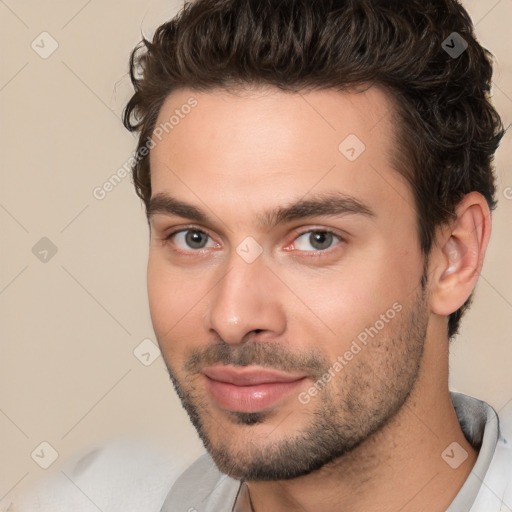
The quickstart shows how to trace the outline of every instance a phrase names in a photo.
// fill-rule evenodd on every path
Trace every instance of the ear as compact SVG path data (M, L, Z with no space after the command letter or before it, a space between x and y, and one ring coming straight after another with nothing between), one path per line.
M447 316L459 309L467 300L475 286L481 271L491 232L491 214L486 200L479 192L472 192L463 198L456 208L456 219L450 223L449 227L441 230L437 238L437 243L434 247L431 256L431 306L432 312L443 316Z

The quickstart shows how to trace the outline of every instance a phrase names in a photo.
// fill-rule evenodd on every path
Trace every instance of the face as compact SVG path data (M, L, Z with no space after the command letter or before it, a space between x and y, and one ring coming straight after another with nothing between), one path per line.
M363 93L344 93L330 90L300 94L261 89L236 95L223 91L200 93L185 89L171 93L160 111L150 156L152 195L150 210L151 239L148 269L148 289L152 322L171 379L199 435L221 471L243 480L274 480L298 477L326 465L371 437L389 421L403 405L417 380L429 315L427 294L420 284L423 270L412 191L390 164L392 152L401 150L393 138L392 105L383 92L373 87Z

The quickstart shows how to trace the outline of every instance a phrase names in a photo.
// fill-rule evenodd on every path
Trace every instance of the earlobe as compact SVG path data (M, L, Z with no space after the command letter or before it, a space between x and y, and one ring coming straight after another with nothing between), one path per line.
M465 196L456 209L457 217L448 230L443 232L442 238L444 242L440 242L432 255L437 263L437 271L433 273L434 278L431 301L432 312L445 316L449 315L461 307L470 295L478 279L482 266L491 231L491 223L490 212L485 198L477 192L473 192Z

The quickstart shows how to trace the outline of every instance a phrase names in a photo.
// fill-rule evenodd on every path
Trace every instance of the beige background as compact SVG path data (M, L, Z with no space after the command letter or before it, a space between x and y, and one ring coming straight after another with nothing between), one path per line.
M0 357L0 507L8 507L11 500L50 472L57 472L66 460L91 446L121 436L150 439L166 453L173 454L180 466L190 463L202 448L172 388L160 356L147 367L133 354L143 339L154 339L146 300L145 277L148 235L143 210L127 177L100 201L93 196L93 190L107 181L130 157L136 140L122 128L119 117L131 90L127 75L127 57L143 31L147 35L181 8L182 2L127 0L78 0L37 2L33 0L0 0L1 45L0 88L0 204L1 242L0 295L2 346ZM494 232L473 308L463 322L463 331L452 348L451 387L486 400L498 410L512 407L512 272L510 267L512 244L512 139L509 131L497 156L500 205L494 217ZM512 0L469 0L464 3L475 21L480 39L497 57L498 69L495 76L494 101L507 127L512 119L512 56L509 51ZM43 470L30 455L45 440L60 454L50 469ZM32 248L45 236L57 247L56 255L48 254L46 262L39 261L47 248L42 241L37 258ZM38 53L48 52L54 43L59 47L44 59Z

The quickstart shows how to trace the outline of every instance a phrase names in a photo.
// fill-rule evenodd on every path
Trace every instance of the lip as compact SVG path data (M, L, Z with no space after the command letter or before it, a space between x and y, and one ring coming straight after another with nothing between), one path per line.
M281 401L302 385L307 376L302 373L291 372L289 373L257 367L236 368L231 366L213 366L204 368L202 372L208 393L217 405L226 410L242 412L257 412L265 410Z

